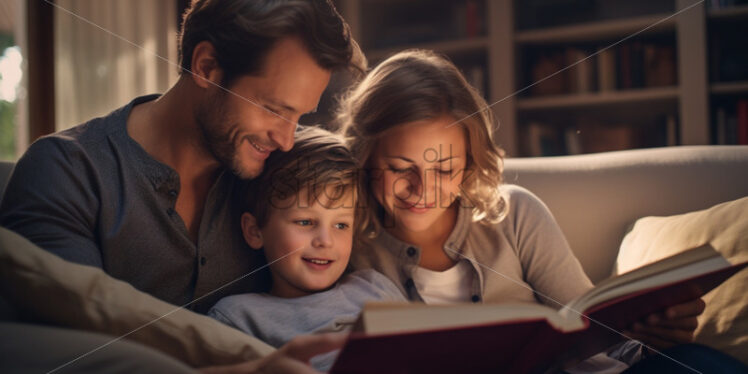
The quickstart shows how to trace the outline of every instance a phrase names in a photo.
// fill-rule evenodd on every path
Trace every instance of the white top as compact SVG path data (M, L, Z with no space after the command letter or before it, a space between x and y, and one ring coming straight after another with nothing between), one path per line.
M442 272L430 270L422 267L417 267L413 274L413 279L415 286L423 300L427 304L450 304L464 302L470 302L472 297L471 288L473 280L473 271L468 261L459 261L452 267Z

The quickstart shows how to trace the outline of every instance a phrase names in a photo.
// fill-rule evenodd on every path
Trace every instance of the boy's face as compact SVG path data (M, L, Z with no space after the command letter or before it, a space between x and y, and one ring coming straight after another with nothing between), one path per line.
M334 285L347 267L352 247L354 208L353 199L350 195L331 203L324 193L310 203L305 200L306 192L302 192L285 200L273 200L274 206L269 208L267 221L262 228L257 227L255 218L249 213L242 215L242 228L245 239L250 246L256 249L263 248L272 273L273 284L270 294L281 297L298 297L325 290Z

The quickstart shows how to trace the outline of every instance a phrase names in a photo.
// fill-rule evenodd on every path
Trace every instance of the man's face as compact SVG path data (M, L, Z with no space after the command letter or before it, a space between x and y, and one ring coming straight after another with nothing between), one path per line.
M238 78L226 90L212 85L208 88L204 99L195 111L195 117L209 151L226 167L242 178L254 178L261 172L266 158L274 150L288 151L293 145L296 124L301 115L315 110L322 94L330 79L330 72L319 66L297 38L288 37L277 42L266 57L263 71L255 76L244 75Z

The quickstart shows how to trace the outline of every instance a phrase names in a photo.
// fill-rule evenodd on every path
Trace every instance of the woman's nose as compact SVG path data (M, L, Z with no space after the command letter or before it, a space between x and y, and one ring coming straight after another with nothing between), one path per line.
M435 170L426 169L422 172L412 172L401 182L405 188L401 188L398 194L401 199L422 201L427 203L435 200L436 187L437 181Z

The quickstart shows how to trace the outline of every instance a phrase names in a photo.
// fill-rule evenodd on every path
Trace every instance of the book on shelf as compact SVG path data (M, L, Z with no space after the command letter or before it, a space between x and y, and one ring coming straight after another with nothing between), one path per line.
M626 338L617 332L627 329L634 323L651 314L702 296L748 265L748 262L732 265L709 245L704 245L603 281L559 310L539 304L459 304L444 306L431 306L423 304L366 304L354 328L332 368L331 373L427 372L432 373L481 372L538 373L566 367L609 348Z
M720 104L715 111L715 141L717 144L730 145L748 145L748 98L744 98L736 101Z
M665 115L665 131L667 138L667 146L675 146L679 144L679 129L676 117L677 116L670 114Z
M565 145L567 155L574 155L583 153L581 138L581 131L574 127L569 127L564 130Z
M530 72L531 93L536 96L551 95L560 95L568 92L567 79L566 75L562 70L567 66L563 54L559 52L554 53L544 53L540 54L532 65Z
M744 145L748 145L748 99L742 99L737 101L737 144Z
M643 47L643 64L645 87L652 87L671 86L676 85L677 67L674 47L669 45L645 44Z
M718 107L716 113L716 140L717 144L723 145L725 144L729 144L727 140L727 115L724 107Z
M580 126L581 136L581 148L584 153L594 153L624 150L638 147L639 143L639 134L638 127L626 124L599 125L586 125Z
M588 93L594 91L594 72L593 59L588 58L588 53L578 48L567 48L565 52L566 62L567 66L570 66L569 71L569 77L568 81L569 87L569 91L573 93Z
M598 87L601 92L615 90L617 86L616 79L616 74L615 53L613 49L605 49L600 51L597 56L598 70L597 68L598 76Z
M528 156L534 157L562 155L566 153L565 146L556 126L539 122L530 122L526 127L526 143L525 147Z

